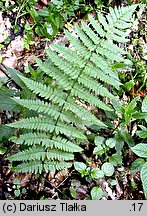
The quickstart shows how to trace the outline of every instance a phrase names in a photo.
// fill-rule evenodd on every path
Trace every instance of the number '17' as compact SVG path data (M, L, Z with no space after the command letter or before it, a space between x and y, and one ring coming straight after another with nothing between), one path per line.
M143 204L144 203L133 203L132 206L134 211L141 211Z

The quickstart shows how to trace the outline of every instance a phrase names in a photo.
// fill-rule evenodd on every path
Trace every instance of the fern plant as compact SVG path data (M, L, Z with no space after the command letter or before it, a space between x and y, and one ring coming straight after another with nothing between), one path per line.
M29 148L16 154L9 156L8 159L12 161L21 161L21 163L12 169L18 172L31 172L38 173L62 169L71 166L74 159L74 152L81 152L82 148L77 143L77 139L82 141L87 139L86 132L88 127L92 125L97 125L100 127L108 127L105 123L101 121L90 111L86 107L87 104L106 111L113 111L113 101L117 99L114 94L107 89L109 88L118 89L121 84L116 71L114 65L120 63L128 65L132 63L124 57L127 53L116 44L119 43L127 43L129 34L128 30L132 24L132 15L137 5L131 5L133 6L110 9L110 13L105 17L102 13L98 13L98 22L91 16L89 16L89 24L81 20L81 26L75 24L74 29L77 35L72 35L70 31L65 30L65 34L70 43L71 48L54 43L47 49L48 59L43 62L39 59L35 58L37 65L52 81L50 85L35 81L18 74L19 79L36 95L36 99L32 100L26 99L13 99L20 105L38 113L37 117L31 117L14 122L7 125L14 128L25 129L25 133L23 133L18 137L12 137L11 140L17 144L24 144ZM109 99L109 104L104 102L105 97Z

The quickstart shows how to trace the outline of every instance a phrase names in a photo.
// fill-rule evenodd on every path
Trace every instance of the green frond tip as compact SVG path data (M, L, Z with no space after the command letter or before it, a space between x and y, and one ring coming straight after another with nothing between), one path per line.
M132 26L133 17L133 13L135 10L137 6L138 5L131 5L133 6L123 7L118 7L120 8L115 7L114 9L110 7L109 9L109 13L105 18L102 13L98 13L98 20L100 24L98 24L96 20L90 15L89 16L90 23L93 27L99 36L104 38L105 36L108 40L112 39L114 41L123 43L128 41L129 32L125 31L128 29Z

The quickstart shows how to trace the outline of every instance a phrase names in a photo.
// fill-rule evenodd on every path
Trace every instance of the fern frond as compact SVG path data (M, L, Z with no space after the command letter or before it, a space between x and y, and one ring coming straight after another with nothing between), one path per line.
M30 129L34 130L45 131L47 132L48 130L51 134L54 130L58 136L59 133L67 135L71 135L71 136L83 139L86 139L86 136L80 131L74 127L70 125L67 125L63 123L60 121L59 120L57 124L56 125L56 121L52 120L54 119L43 117L32 117L24 119L23 119L19 121L8 124L6 125L8 126L16 128Z
M104 37L105 36L105 32L100 26L96 20L91 16L93 15L89 15L90 24L91 24L99 36Z
M107 32L105 36L107 37L105 38L108 38L119 43L124 43L129 41L130 40L125 38L112 33L113 32Z
M54 136L51 141L51 143L54 147L65 151L72 152L81 152L84 150L76 144L75 144L72 142L68 140L66 140L66 139L59 136L56 137Z
M54 52L50 49L47 49L47 53L49 57L50 55L50 58L54 64L66 74L70 76L73 79L77 79L78 75L79 77L79 72L78 68L71 65L71 64L60 57Z
M60 120L62 121L69 122L67 123L73 122L77 125L80 126L82 124L82 120L79 119L81 118L77 118L72 112L68 112L64 111L61 113L60 111L60 107L57 106L40 100L39 99L35 100L21 99L13 99L13 100L24 107L28 108L29 110L33 110L38 112L39 113L46 114L52 117L56 120L59 118L60 115Z
M70 47L54 43L46 50L48 57L44 62L35 57L37 65L46 75L51 81L49 85L23 77L25 76L17 75L30 91L36 95L35 99L13 99L19 104L24 107L37 113L36 117L31 117L14 122L6 125L11 127L32 130L30 132L23 134L18 137L14 137L10 140L19 144L24 144L30 148L9 157L13 161L24 161L14 169L19 172L31 172L38 173L63 169L72 165L69 161L74 160L74 152L81 152L82 148L75 144L77 139L82 140L87 140L87 130L93 125L97 125L102 128L107 126L96 117L92 112L87 109L87 105L91 105L104 111L114 111L109 104L104 103L106 97L110 104L117 99L112 90L118 89L121 85L118 74L113 65L119 64L121 65L125 64L130 65L131 61L126 59L127 52L119 47L118 42L125 43L129 40L129 29L132 24L132 15L137 5L133 5L128 7L110 9L110 13L104 16L102 13L98 13L98 21L94 19L90 14L89 19L89 23L82 21L80 26L76 24L74 28L75 36L70 32L65 29L65 34L70 43Z
M76 52L79 52L82 57L83 55L84 59L88 59L90 59L88 58L92 55L91 54L83 44L77 39L73 36L66 30L64 31L67 38L70 42L71 44L72 42L72 44L76 50Z
M111 80L111 78L116 78L114 79L118 80L118 78L116 74L114 73L106 60L99 56L94 53L93 53L90 59L94 64L95 62L95 64L98 68L102 70L103 74L106 75L108 74Z
M72 88L73 84L74 81L69 76L65 74L63 75L62 71L58 68L55 66L50 63L52 62L42 62L40 59L36 58L35 59L39 68L43 71L49 76L55 80L56 80L56 84L66 90L70 90Z
M119 89L119 88L121 84L120 82L113 77L108 76L110 75L104 74L102 70L93 66L92 64L88 64L85 68L84 72L89 74L91 77L95 78L99 77L100 80L108 84L109 84L117 89ZM92 60L97 64L96 59L93 58Z
M36 161L24 162L20 164L15 167L12 168L13 171L18 172L23 172L28 173L26 172L33 173L37 174L37 173L41 174L43 172L44 168L42 163L39 159L39 161L35 160Z
M74 155L71 153L65 152L62 150L53 149L49 149L47 152L47 159L49 160L53 160L66 161L73 160L74 159Z
M14 155L8 157L7 159L11 161L22 161L39 160L44 161L46 157L48 160L52 160L67 161L72 160L74 159L74 155L72 153L66 152L62 150L54 149L49 149L49 147L46 151L44 147L36 146L38 147L33 147L18 153Z
M82 28L88 36L93 42L95 45L100 45L101 40L99 39L101 38L97 38L99 37L93 32L95 31L91 31L93 30L83 21L81 21L82 27Z
M71 50L70 50L63 45L56 44L52 44L51 47L59 53L62 54L63 57L69 62L73 65L78 66L78 68L84 68L84 67L86 63L86 62L82 56L80 56L75 52Z
M92 40L89 38L88 37L80 27L76 24L75 27L75 29L77 33L85 47L87 47L91 52L95 50L96 48L96 47Z
M128 35L122 31L119 30L115 28L115 24L113 27L112 23L113 24L111 21L111 25L107 23L106 19L104 17L101 13L98 13L98 18L100 22L103 26L106 32L105 37L121 43L124 43L128 41L128 39L124 38ZM123 25L125 29L130 27L131 25L132 24L122 21L120 22L123 22ZM110 23L110 17L111 16L107 17L107 18ZM119 31L119 35L118 33ZM119 17L118 18L119 20Z
M132 24L131 23L132 13L133 13L137 6L138 5L132 5L132 6L117 8L115 7L114 9L110 7L110 9L109 7L110 12L106 17L106 18L101 14L103 13L98 13L98 19L101 25L103 26L104 30L100 26L92 16L89 16L90 23L94 28L100 37L105 37L110 40L111 39L117 42L119 42L123 43L128 41L128 39L126 38L128 35L128 33L123 31L130 28Z
M83 149L81 147L74 143L66 139L59 136L53 136L52 139L49 135L49 134L39 132L37 133L28 133L20 135L18 139L18 137L11 137L11 141L16 143L17 144L24 144L30 146L35 146L40 144L40 143L47 148L47 147L51 148L55 148L69 152L81 152Z
M53 162L55 161L45 162L44 164L40 161L35 160L37 161L32 161L23 163L15 167L13 167L13 170L16 172L23 172L28 173L26 172L32 173L36 173L34 174L40 173L40 175L43 171L48 172L50 171L53 172L57 170L60 170L71 167L72 165L72 163L62 162Z
M44 168L45 172L54 171L58 170L62 170L66 168L68 168L72 166L72 163L62 162L45 162L44 164Z
M97 53L103 56L111 62L116 61L124 62L126 60L124 58L118 55L116 57L116 54L115 54L107 49L106 49L103 47L98 47L96 51Z
M119 7L117 10L116 6L114 9L110 7L110 13L112 17L115 15L117 22L114 20L114 23L115 27L122 29L130 28L131 24L132 14L135 10L137 6L137 4L135 4L130 6L124 7ZM113 13L113 16L112 15Z
M107 88L106 88L101 84L92 79L87 75L82 75L84 76L80 76L78 79L79 85L80 83L82 84L90 90L91 90L97 94L98 95L100 95L104 97L107 95L107 97L113 100L116 100L115 96L109 92Z
M95 96L91 94L84 88L80 88L79 90L78 86L79 88L79 85L75 85L75 86L71 91L71 95L75 96L79 96L78 97L86 102L87 102L92 105L96 106L104 110L111 111L113 110L107 105L101 101Z
M55 90L53 87L45 85L45 84L35 81L32 80L22 76L18 75L19 77L32 92L39 95L40 96L46 99L49 99L53 101L55 103L59 103L57 104L62 105L66 102L65 101L67 95L61 91L61 89L56 88Z
M102 38L101 42L101 46L110 51L112 52L110 53L118 54L122 54L123 55L128 54L128 52L122 49L115 44L108 42L110 41L104 40Z
M58 121L58 123L56 127L55 126L55 131L58 136L59 133L74 137L81 139L87 139L87 137L81 132L83 131L80 131L74 127L70 125L67 125L62 122Z
M33 147L26 150L20 152L14 155L8 157L7 159L11 161L11 160L14 161L23 161L34 160L38 160L43 161L45 159L46 155L45 149L41 146L36 146L38 147Z
M73 103L73 101L70 97L70 99L67 99L69 100L65 103L64 108L68 110L68 109L73 111L75 113L82 119L83 119L83 121L87 127L88 126L94 124L104 127L108 127L105 124L98 119L90 112L84 107L83 106L78 104L79 103Z

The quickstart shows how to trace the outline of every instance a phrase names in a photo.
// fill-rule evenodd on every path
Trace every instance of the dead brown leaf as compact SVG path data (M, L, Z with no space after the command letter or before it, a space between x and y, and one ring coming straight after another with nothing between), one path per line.
M24 178L21 180L20 185L22 187L27 186L25 185L29 184L32 174L28 173L30 174L26 174Z

